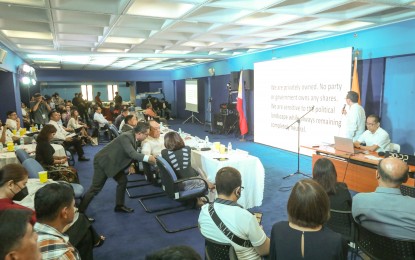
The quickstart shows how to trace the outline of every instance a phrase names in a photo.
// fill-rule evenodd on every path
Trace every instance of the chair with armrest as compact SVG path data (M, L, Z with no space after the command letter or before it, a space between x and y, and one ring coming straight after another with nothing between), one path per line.
M390 143L389 146L389 151L391 152L395 152L399 153L400 151L400 145L395 143Z
M402 195L407 196L414 197L415 199L415 187L406 185L405 184L401 184L400 188Z
M362 250L366 255L375 260L392 259L415 259L415 240L406 241L391 238L376 234L368 230L359 224L356 224L358 232L357 241L358 248Z
M160 156L156 156L157 164L159 171L162 187L165 192L167 196L176 201L182 202L189 201L189 200L194 201L200 197L204 197L208 203L210 201L206 195L208 192L208 185L205 180L199 177L193 177L191 178L178 180L176 174L173 169L167 161ZM166 232L172 233L198 227L197 225L193 225L173 230L169 229L163 221L161 217L167 215L192 209L188 207L186 208L180 207L175 210L157 214L156 217L157 220ZM182 190L181 188L187 181L199 180L205 184L201 187L197 187L189 190Z
M108 135L108 129L104 128L102 128L99 126L99 122L94 120L93 123L93 136L97 136L99 142L105 143L111 141L108 139L110 139ZM106 137L108 138L105 138Z
M138 178L137 178L133 180L128 180L128 183L134 183L130 185L130 184L126 187L126 191L129 198L139 198L139 202L141 203L146 211L147 212L154 212L146 207L144 203L143 205L142 199L144 200L156 197L165 196L164 192L162 191L161 191L149 193L142 194L144 193L134 195L131 191L131 189L139 188L141 187L153 185L158 186L157 175L151 169L151 167L149 163L145 162L140 162L143 168L143 170L144 174ZM137 175L142 175L140 174L134 174Z
M30 155L23 149L17 149L15 152L16 156L20 163L23 163L26 159L30 158Z
M43 167L39 162L32 158L27 158L22 164L24 168L28 171L29 178L39 178L38 176L38 172L43 171L45 171ZM75 199L81 199L83 195L84 191L84 187L82 185L74 183L70 183L70 184L73 188L74 189ZM50 172L52 171L47 171Z
M231 244L222 243L209 239L205 237L205 259L210 260L236 260L238 259L234 248Z

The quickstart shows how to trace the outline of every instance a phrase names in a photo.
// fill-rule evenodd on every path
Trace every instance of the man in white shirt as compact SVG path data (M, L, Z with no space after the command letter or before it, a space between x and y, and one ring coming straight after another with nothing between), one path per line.
M94 121L98 122L100 128L104 128L109 129L109 125L111 123L107 120L105 118L102 114L102 110L101 107L97 106L96 105L95 112L93 118Z
M234 248L239 259L261 260L261 256L269 255L270 245L270 241L256 219L255 215L244 209L237 203L243 189L240 172L233 167L224 167L218 171L215 179L216 189L218 193L218 198L211 204L207 204L202 207L198 220L201 233L205 237L220 243L230 243ZM239 244L235 242L236 239L230 239L225 233L229 234L232 233L240 239ZM215 214L219 220L220 229L213 219L215 218Z
M383 151L387 151L390 144L390 140L389 135L385 130L380 127L380 118L377 116L372 114L367 117L366 123L367 129L358 139L354 144L355 147L358 148L369 151L374 151L378 152ZM365 143L365 146L360 144Z
M164 140L160 136L160 124L158 123L154 120L150 120L149 123L150 127L150 131L149 135L142 143L142 150L141 150L143 154L157 156L161 154L161 150L165 149L164 144Z
M0 143L6 144L9 142L16 142L20 139L18 136L14 136L12 132L9 130L9 126L7 124L3 126L2 127L2 123L0 120Z
M55 134L54 138L58 140L63 141L63 145L66 149L67 148L73 145L78 155L78 160L81 161L89 161L89 158L84 157L84 151L83 151L81 139L77 136L76 135L72 137L71 138L71 134L61 125L57 123L61 120L61 114L55 110L52 110L49 114L49 120L50 118L49 124L53 125L57 130Z
M7 119L5 124L9 126L9 129L18 131L19 130L21 126L20 119L17 115L16 111L8 111L7 114Z
M365 121L366 117L365 112L362 106L358 102L359 98L359 94L353 91L349 91L346 97L346 102L349 108L346 115L345 137L352 139L356 141L359 137L365 130Z

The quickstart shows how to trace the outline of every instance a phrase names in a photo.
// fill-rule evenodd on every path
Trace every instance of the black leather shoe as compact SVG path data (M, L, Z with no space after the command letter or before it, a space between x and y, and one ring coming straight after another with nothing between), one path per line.
M114 209L115 212L132 213L134 212L134 209L126 207L127 206L121 205L123 206L116 206Z
M83 156L79 158L78 161L90 161L90 159L85 157L86 156Z

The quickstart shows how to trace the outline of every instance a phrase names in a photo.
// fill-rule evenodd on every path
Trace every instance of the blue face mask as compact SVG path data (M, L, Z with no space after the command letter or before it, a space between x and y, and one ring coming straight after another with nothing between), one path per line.
M18 185L16 184L20 189L20 191L14 195L13 200L17 201L21 201L22 200L28 195L28 191L27 187L22 188Z

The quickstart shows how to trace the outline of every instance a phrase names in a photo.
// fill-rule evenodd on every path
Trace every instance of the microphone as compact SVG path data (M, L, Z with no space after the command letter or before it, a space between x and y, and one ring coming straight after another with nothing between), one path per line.
M388 151L384 152L380 151L382 152L378 152L379 157L380 156L384 156L386 158L390 156L390 152Z

